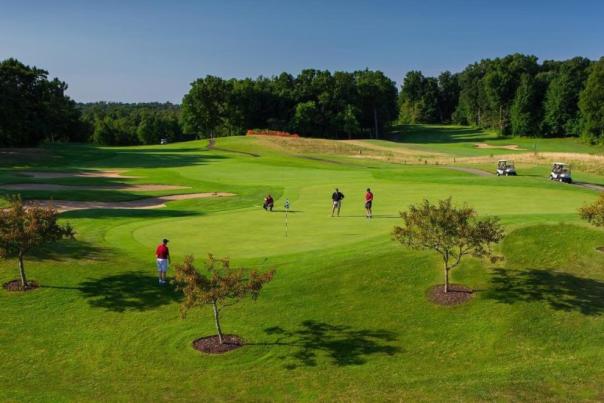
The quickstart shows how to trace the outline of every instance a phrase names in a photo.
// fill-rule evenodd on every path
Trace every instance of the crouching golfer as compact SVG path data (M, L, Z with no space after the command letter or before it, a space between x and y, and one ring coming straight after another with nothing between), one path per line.
M161 285L166 284L166 274L168 266L170 259L169 249L167 245L169 241L168 239L163 239L162 243L157 247L156 252L156 261L159 279L159 284Z
M274 204L274 200L273 198L270 194L266 196L264 200L263 207L266 211L268 211L272 212L273 210Z
M336 188L334 193L332 195L332 204L333 204L331 217L332 216L333 217L337 209L337 214L339 217L343 198L344 200L344 194L340 192L338 188Z
M371 188L367 188L366 194L365 197L365 203L366 215L367 219L371 219L372 217L372 210L373 194L370 189Z

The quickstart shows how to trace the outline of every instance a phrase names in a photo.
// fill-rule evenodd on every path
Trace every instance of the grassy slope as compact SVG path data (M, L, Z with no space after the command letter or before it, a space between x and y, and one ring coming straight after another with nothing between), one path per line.
M404 166L327 156L315 160L297 157L302 151L286 154L255 139L220 139L220 151L205 151L203 142L156 147L101 149L90 147L63 147L51 150L60 157L43 163L53 169L122 168L142 178L126 182L190 185L192 191L230 190L240 195L231 199L174 202L157 211L83 211L64 214L78 231L78 240L64 242L28 261L29 274L45 287L23 295L0 292L0 345L11 347L0 351L0 400L38 401L147 400L275 399L405 400L491 400L598 399L602 397L604 326L604 255L594 249L604 243L604 233L580 224L575 209L596 197L594 192L567 186L558 186L538 177L499 178L475 176L438 167ZM507 260L496 268L470 260L454 273L453 279L480 290L468 305L441 309L425 301L424 289L442 280L437 258L433 255L408 251L392 242L388 234L397 221L397 212L415 200L450 196L473 205L482 213L501 215L510 234L500 249ZM200 258L207 252L231 255L237 263L278 268L278 275L256 303L243 303L225 311L223 327L248 339L246 348L219 357L201 355L189 347L193 338L214 333L209 310L193 311L185 321L178 318L178 295L155 285L152 250L162 236L170 237L175 261L192 252ZM258 207L263 193L273 191L279 208L287 196L296 212L289 215L289 238L283 239L283 213L267 214ZM346 194L342 218L329 219L329 193L337 184ZM371 223L362 218L362 191L369 185L376 192L376 218ZM26 192L25 196L84 199L91 193ZM15 277L14 261L0 262L0 283ZM107 179L62 179L52 183L107 184ZM6 168L0 176L2 182L24 182ZM458 144L425 145L428 150L444 152ZM96 199L115 200L114 192L93 192ZM133 198L141 195L125 194L118 197ZM231 151L255 153L255 157Z

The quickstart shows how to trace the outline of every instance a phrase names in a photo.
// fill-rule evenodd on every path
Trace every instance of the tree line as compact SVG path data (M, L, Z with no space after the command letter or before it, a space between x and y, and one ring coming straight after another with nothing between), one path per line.
M562 61L545 61L540 64L535 56L513 54L502 58L486 59L468 66L460 73L453 74L447 71L436 77L426 77L419 71L407 72L399 96L400 121L404 123L455 123L495 129L504 135L555 137L564 136L582 136L593 142L604 141L604 57L596 62L580 57Z
M10 59L0 62L0 146L9 147L33 146L43 142L89 142L108 145L156 144L162 139L173 141L214 136L241 135L249 129L268 129L298 133L305 136L326 138L379 137L395 123L454 123L494 129L503 135L536 136L581 136L592 142L604 141L604 58L594 62L580 56L569 60L539 62L535 56L514 54L500 58L486 59L470 65L458 73L444 72L437 77L426 77L419 71L407 72L399 92L394 82L379 71L365 70L350 72L306 69L296 76L286 73L270 77L231 79L209 76L195 80L179 105L167 103L100 103L78 104L65 95L67 84L56 78L49 80L47 71Z
M65 95L67 84L57 79L49 79L47 71L34 67L27 66L15 59L10 58L0 62L0 147L24 147L36 145L43 141L83 141L87 135L81 120L80 115L75 102Z
M296 76L286 73L269 78L265 77L227 80L214 76L207 76L193 82L189 92L183 97L182 108L183 128L185 132L201 135L233 135L244 134L247 129L267 129L294 132L307 136L329 138L349 138L354 136L377 137L389 123L397 119L397 85L381 72L368 70L349 72L306 69Z
M184 140L190 140L195 137L183 134L180 115L180 106L169 103L116 103L98 102L98 103L78 104L82 120L85 124L89 140L94 143L105 145L122 145L159 144L162 138L170 142Z

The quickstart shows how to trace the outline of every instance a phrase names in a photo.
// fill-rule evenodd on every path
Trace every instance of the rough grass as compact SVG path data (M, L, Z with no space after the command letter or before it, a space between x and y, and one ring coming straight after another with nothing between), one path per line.
M73 211L63 215L77 230L77 241L64 241L27 259L28 274L43 287L26 295L0 291L0 401L317 400L376 401L530 401L599 400L603 396L604 356L604 255L594 248L604 244L604 232L582 224L576 214L578 207L595 199L598 193L574 186L558 186L535 174L511 178L481 177L436 166L410 166L303 151L285 151L245 137L218 139L219 150L207 151L203 141L162 147L103 148L70 146L49 149L71 164L28 164L38 170L120 169L140 179L72 178L47 181L66 184L153 183L191 187L191 192L226 191L239 195L231 198L170 202L165 209L132 211L108 210ZM458 307L439 307L425 300L426 289L443 281L439 260L428 252L412 252L394 243L389 235L401 209L425 197L433 200L451 195L457 203L468 202L484 215L500 215L509 235L499 249L506 259L494 266L470 258L453 273L453 281L477 290L471 302ZM223 330L244 337L247 346L221 356L205 356L191 348L191 341L214 333L210 309L199 309L183 320L178 315L179 294L156 286L152 250L162 237L169 237L175 262L192 252L199 260L208 252L231 256L235 264L277 269L277 275L256 303L245 302L224 311ZM331 219L329 196L336 185L346 194L341 218ZM375 192L375 219L369 223L363 216L363 190L369 186ZM83 191L60 195L76 200L94 197L107 202L116 198L114 192ZM0 261L0 283L16 277L15 261ZM277 211L269 215L259 207L265 193L274 193ZM0 172L1 183L24 182L10 168ZM286 240L282 206L286 197L292 203ZM24 191L24 196L55 196L54 191L38 194ZM123 199L135 199L141 195L123 192Z

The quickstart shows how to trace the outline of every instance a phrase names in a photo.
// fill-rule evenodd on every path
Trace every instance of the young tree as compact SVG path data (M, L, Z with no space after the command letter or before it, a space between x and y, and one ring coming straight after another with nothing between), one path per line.
M449 289L449 271L458 266L464 256L469 255L476 257L490 257L493 262L500 259L492 254L491 245L497 243L503 239L504 235L503 229L496 217L482 219L478 220L476 210L466 206L459 208L453 206L451 197L432 205L427 199L420 205L411 205L407 212L401 212L401 217L405 223L402 227L396 226L393 233L395 239L413 249L430 249L441 255L443 262L445 280L444 287L445 294Z
M175 266L175 281L178 290L183 292L185 298L181 306L181 314L183 318L189 309L207 304L212 305L216 329L220 344L223 344L223 335L220 323L220 313L225 307L233 305L248 295L255 300L265 284L272 280L274 270L264 273L242 269L235 269L230 267L230 262L228 258L219 259L210 254L205 264L205 273L200 273L193 264L194 260L192 256L185 257L184 263Z
M20 197L16 196L9 199L10 206L5 209L0 209L0 257L4 258L13 257L18 257L21 286L25 291L29 286L25 272L24 261L25 255L33 249L48 243L54 242L63 238L74 238L74 231L69 224L62 226L57 223L58 214L56 210L51 207L46 208L36 207L25 207Z
M581 218L594 225L600 227L604 227L604 194L601 194L599 198L593 204L582 207L579 211Z

